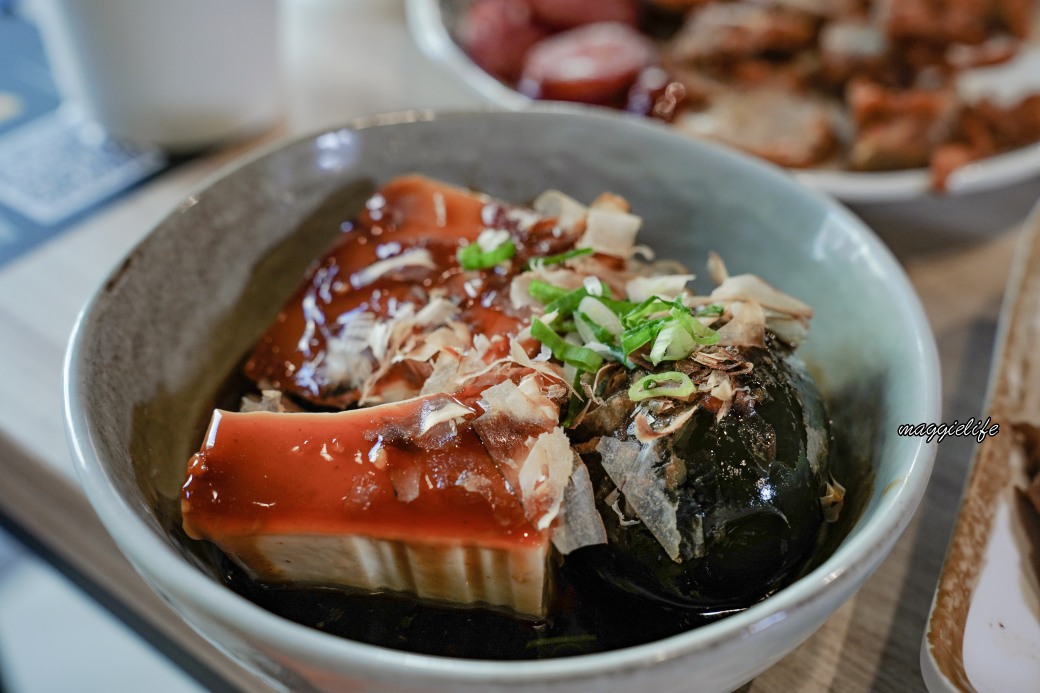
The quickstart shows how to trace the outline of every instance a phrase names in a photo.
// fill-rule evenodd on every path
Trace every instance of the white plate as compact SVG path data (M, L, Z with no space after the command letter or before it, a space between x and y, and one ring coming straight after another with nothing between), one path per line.
M455 74L478 95L497 107L509 110L522 110L533 101L509 87L477 66L454 41L448 28L455 23L460 8L468 4L467 0L407 0L406 5L409 28L414 39L426 55ZM900 202L935 194L931 187L929 173L924 169L872 173L817 169L791 171L801 182L850 203ZM1040 174L1040 143L978 161L954 172L947 181L947 195L978 193L1005 187ZM973 91L995 91L1006 94L1019 93L1030 87L1040 92L1040 48L1034 48L1021 68L1010 70L1004 68L988 70L970 84Z
M1040 205L1025 226L1001 316L998 343L986 413L1000 426L1000 432L981 443L976 453L946 560L940 576L921 649L922 676L931 693L970 691L999 693L1040 690L1040 568L1034 552L1040 552L1040 546L1032 546L1018 511L1015 489L1025 486L1024 452L1012 424L1040 425L1036 340L1040 338Z

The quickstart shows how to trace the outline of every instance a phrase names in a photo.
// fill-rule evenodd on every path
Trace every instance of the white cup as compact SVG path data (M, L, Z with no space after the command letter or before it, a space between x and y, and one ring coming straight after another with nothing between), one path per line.
M85 116L114 136L157 145L176 152L198 150L227 140L259 133L277 120L279 113L278 0L36 0L32 7L59 90L65 101L81 108Z

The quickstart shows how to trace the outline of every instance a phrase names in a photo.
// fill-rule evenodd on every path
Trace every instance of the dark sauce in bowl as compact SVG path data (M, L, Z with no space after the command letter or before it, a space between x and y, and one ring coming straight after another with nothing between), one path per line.
M524 620L491 608L443 606L392 593L370 594L338 588L268 585L257 582L226 558L219 559L223 580L235 592L272 613L329 634L382 647L428 655L487 660L527 660L563 657L620 649L675 635L716 620L726 614L706 615L660 605L613 588L581 569L574 553L558 571L549 619L542 621Z

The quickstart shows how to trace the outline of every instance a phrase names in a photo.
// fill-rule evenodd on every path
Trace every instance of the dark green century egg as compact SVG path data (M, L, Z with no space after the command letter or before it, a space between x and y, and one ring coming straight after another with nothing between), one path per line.
M629 389L633 380L648 373L618 371L613 378L601 378L599 405L582 420L576 432L587 441L579 449L595 480L597 503L607 529L609 544L590 548L573 558L621 589L711 615L743 609L774 592L796 576L817 543L825 519L821 499L828 487L828 421L820 393L800 362L785 345L770 336L765 348L712 347L670 367L687 374L698 386L697 395L679 400L661 396L633 401Z

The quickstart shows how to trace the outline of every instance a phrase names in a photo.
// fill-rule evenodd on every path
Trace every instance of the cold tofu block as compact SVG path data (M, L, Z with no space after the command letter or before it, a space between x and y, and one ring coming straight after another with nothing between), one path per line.
M424 599L501 607L536 619L546 612L550 531L529 520L517 489L511 486L469 422L481 416L479 408L442 393L369 408L333 413L215 412L201 450L191 459L182 493L183 528L191 537L211 541L262 581L347 586L361 589L407 592Z
M409 303L420 307L430 302L430 292L443 283L441 278L456 264L455 255L460 240L474 241L484 227L481 214L489 198L420 176L410 175L394 179L373 196L356 222L345 226L345 232L316 266L257 343L243 370L251 380L324 406L345 407L358 401L361 385L348 377L344 383L328 376L323 367L327 342L353 323L352 331L367 335L370 330L360 322L388 321L399 307ZM405 370L394 374L395 390L405 393L404 397L387 396L381 402L417 395L427 374L421 368L416 372ZM357 362L358 382L371 370L379 369L379 359L365 351L367 344L357 344L357 351L370 357ZM451 295L466 295L447 280Z

